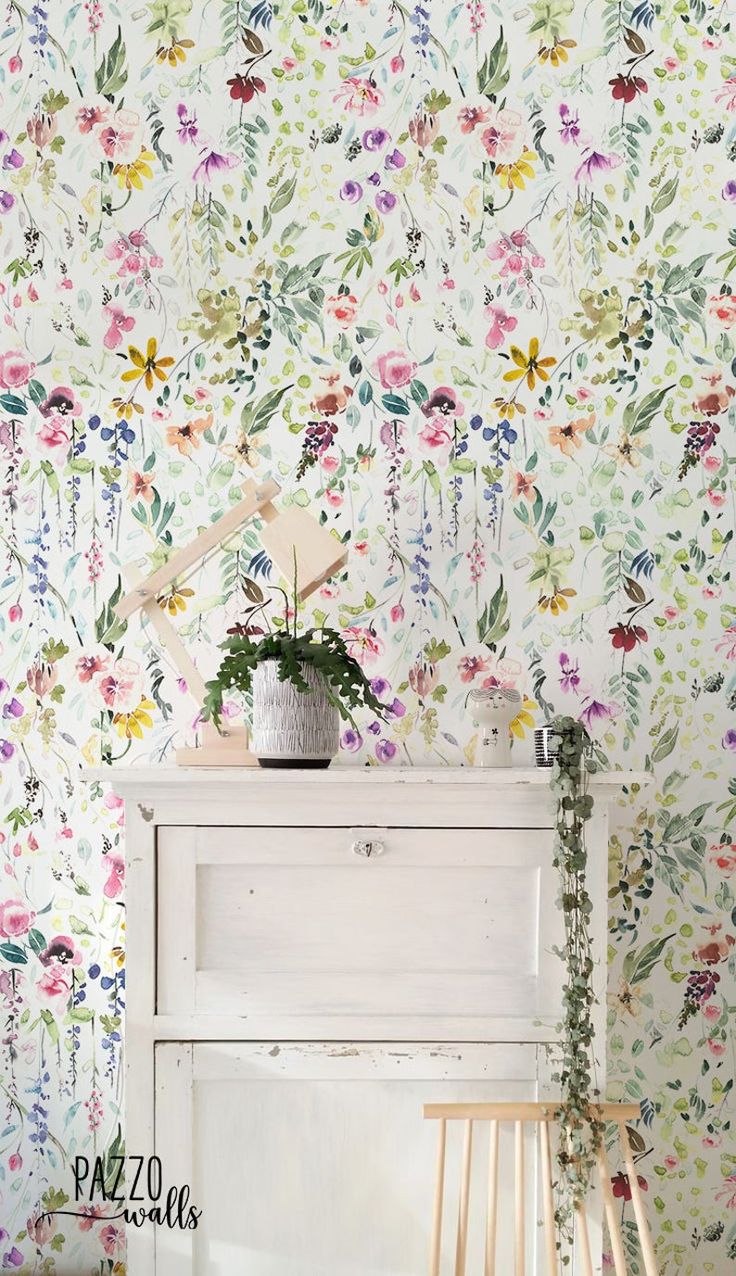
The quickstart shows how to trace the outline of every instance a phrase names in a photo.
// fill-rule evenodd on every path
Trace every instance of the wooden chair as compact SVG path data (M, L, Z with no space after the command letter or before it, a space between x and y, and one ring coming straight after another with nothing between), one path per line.
M550 1126L555 1124L555 1106L550 1103L522 1103L477 1103L425 1104L423 1117L439 1121L437 1165L429 1271L431 1276L440 1276L442 1228L448 1122L463 1121L464 1127L455 1253L454 1276L466 1276L468 1229L474 1125L479 1122L488 1124L488 1167L484 1263L482 1276L511 1276L510 1272L497 1270L499 1162L499 1129L502 1123L511 1123L514 1134L514 1276L526 1276L526 1229L537 1227L536 1201L528 1212L525 1203L525 1128L529 1123L538 1128L546 1276L560 1276L553 1198L554 1172ZM606 1103L599 1106L600 1119L617 1125L641 1247L645 1276L658 1276L656 1260L626 1123L640 1117L639 1105ZM628 1276L621 1229L606 1153L603 1145L598 1152L598 1174L614 1262L615 1276ZM579 1207L575 1220L575 1241L578 1269L584 1276L595 1276L585 1208Z

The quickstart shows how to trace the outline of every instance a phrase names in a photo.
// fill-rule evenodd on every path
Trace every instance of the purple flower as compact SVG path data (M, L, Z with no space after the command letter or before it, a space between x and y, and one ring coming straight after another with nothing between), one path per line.
M24 164L24 157L16 148L12 148L10 152L4 156L2 166L4 170L13 169L20 169Z
M387 154L384 161L384 165L387 170L396 170L403 169L406 163L406 158L402 152L395 148L393 151Z
M343 733L341 739L341 746L346 750L352 752L356 752L360 750L363 743L362 738L359 732L352 728L347 728Z
M388 213L392 211L396 205L397 201L397 197L391 192L386 191L382 191L377 194L375 202L378 211L382 213Z
M577 692L581 681L579 674L579 663L570 659L566 653L561 653L559 657L559 662L561 671L560 686L564 692Z
M736 728L729 728L726 732L723 738L722 743L723 748L731 751L736 752Z
M340 191L340 198L347 203L356 203L362 198L363 192L361 185L358 182L348 179L343 184Z
M380 185L381 180L381 176L378 172L374 172L369 176L367 180L369 185L376 186Z
M24 711L22 703L16 697L12 697L10 701L4 705L2 715L4 719L22 717Z
M22 1266L25 1261L22 1254L15 1245L7 1252L3 1256L3 1267L8 1268L13 1267L18 1268Z
M560 135L562 142L566 144L572 143L577 144L580 136L579 117L577 111L573 116L567 105L563 104L559 108L559 113L561 122Z
M15 199L13 195L6 191L0 191L0 212L5 213L11 211L15 203Z
M590 730L595 722L604 722L616 717L621 711L621 707L614 702L607 704L598 701L590 697L579 715L579 720Z
M4 695L9 689L9 685L4 678L0 677L0 696Z
M365 150L370 151L377 151L382 149L390 140L390 134L384 129L379 127L374 129L368 130L363 134L362 143Z
M730 202L736 202L736 179L731 178L726 182L722 189L722 198Z
M376 746L375 753L378 761L383 763L391 761L396 755L398 751L396 744L390 741L384 740L380 740Z
M184 104L180 103L177 108L177 115L180 122L177 131L178 138L183 144L195 142L199 132L196 115L189 117L188 109Z
M3 762L8 761L14 756L15 750L15 746L10 742L6 740L0 740L0 761Z
M604 154L591 149L575 172L575 179L589 184L593 182L596 173L607 172L619 166L622 162L622 157L615 154Z
M238 161L236 155L219 153L208 147L204 147L200 152L201 159L194 171L193 178L195 182L201 180L210 182L217 173L231 168L237 165Z
M371 690L375 696L379 698L385 695L390 689L390 684L384 677L379 676L370 680L370 684Z
M374 721L369 725L367 729L369 733L375 736L380 734L381 729L381 725L378 721Z
M388 713L391 718L400 718L404 716L406 712L406 706L398 698L394 698L393 702L389 708Z

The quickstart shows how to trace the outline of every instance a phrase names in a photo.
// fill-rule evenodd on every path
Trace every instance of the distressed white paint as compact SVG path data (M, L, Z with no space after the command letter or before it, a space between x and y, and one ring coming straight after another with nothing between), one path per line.
M531 1099L550 1095L549 1049L558 1015L562 969L550 950L560 935L551 860L552 804L544 771L365 771L338 767L322 773L159 769L88 773L90 778L111 780L126 800L128 841L128 920L127 1139L130 1152L147 1154L154 1142L169 1181L190 1181L205 1217L196 1233L158 1235L154 1260L151 1235L131 1233L130 1270L136 1276L230 1276L415 1276L427 1266L435 1152L420 1113L423 1101ZM598 807L589 835L601 1045L605 974L606 800L626 784L645 778L622 773L594 778ZM528 1216L527 1272L542 1272L538 1228ZM485 1233L482 1219L468 1238L468 1272ZM381 841L381 855L355 855L355 842ZM529 1176L537 1177L536 1151L530 1143L525 1159ZM500 1177L504 1192L514 1175L504 1175L502 1143ZM591 1230L593 1253L600 1253L600 1230ZM499 1220L513 1202L501 1195Z

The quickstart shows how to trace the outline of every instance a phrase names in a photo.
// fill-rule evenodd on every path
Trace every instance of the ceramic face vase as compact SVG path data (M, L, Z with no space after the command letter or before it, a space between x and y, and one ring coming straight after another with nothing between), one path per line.
M476 757L476 766L494 768L511 766L510 724L516 716L522 703L522 698L519 692L510 688L494 687L487 689L472 690L468 696L468 702L475 722L482 730L482 738Z

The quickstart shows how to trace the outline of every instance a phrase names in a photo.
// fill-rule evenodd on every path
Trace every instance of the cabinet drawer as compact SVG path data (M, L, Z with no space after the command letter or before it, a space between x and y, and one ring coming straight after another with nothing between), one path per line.
M551 950L559 940L550 830L281 828L161 828L158 832L158 1014L245 1019L247 1037L362 1038L529 1039L550 1034L538 1021L554 1023L559 1013L561 967ZM371 855L360 854L366 840L374 844Z

